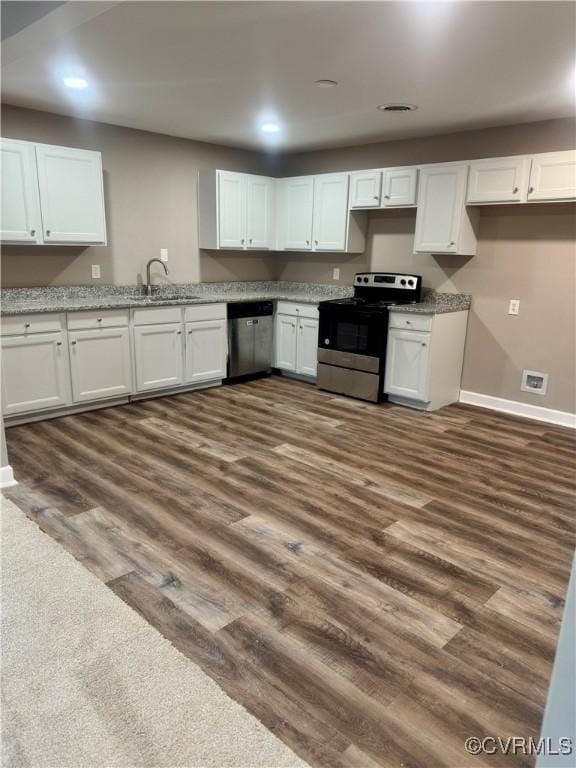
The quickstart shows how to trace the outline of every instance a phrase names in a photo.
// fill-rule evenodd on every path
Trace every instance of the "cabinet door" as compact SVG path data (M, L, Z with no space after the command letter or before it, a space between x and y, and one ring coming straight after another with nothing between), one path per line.
M296 372L307 376L316 377L317 369L318 331L319 324L318 320L311 319L300 317L298 321L297 346L297 355Z
M273 214L274 180L266 177L246 176L246 209L247 223L246 227L247 247L255 249L269 249L273 247Z
M473 161L470 166L468 185L467 203L521 202L526 200L530 163L530 159L525 157L510 157Z
M380 207L382 179L382 173L378 171L351 173L350 208L375 208Z
M198 321L187 323L185 340L186 348L185 379L188 383L225 378L226 374L227 343L226 336L226 320L212 320L210 321Z
M106 244L106 232L102 168L100 152L37 144L36 151L43 230L43 239L46 244L56 243L69 244Z
M466 165L447 166L435 166L421 169L418 196L414 252L437 253L458 253L458 240L464 207L466 184L468 169Z
M348 196L349 174L329 174L315 177L314 190L313 242L314 250L331 251L346 251L346 246L348 219Z
M278 181L279 198L278 209L279 248L290 250L311 250L312 246L313 203L314 193L314 176L282 179Z
M530 184L528 192L528 201L574 199L576 198L576 149L567 151L556 152L537 155L533 157L530 174Z
M423 402L429 401L429 382L430 334L396 329L390 329L388 336L385 381L385 390L387 394L400 396Z
M382 190L383 202L383 207L397 207L412 206L416 205L416 198L418 169L413 167L388 169L383 172L383 186Z
M67 351L64 334L59 332L6 337L2 338L2 400L3 414L8 415L29 412L64 406L70 404L70 390Z
M41 243L41 225L35 150L34 143L1 139L0 143L1 161L1 230L0 237L3 242L16 242Z
M275 367L290 371L296 371L297 357L297 318L293 316L277 314L275 320Z
M218 214L219 248L245 248L246 242L246 179L243 174L218 171Z
M126 395L132 391L132 375L129 331L128 327L123 327L69 332L70 362L72 385L72 393L74 402L90 401L102 398Z
M158 325L134 326L134 344L136 379L136 386L137 392L164 388L183 384L183 354L182 327L180 323L169 323Z

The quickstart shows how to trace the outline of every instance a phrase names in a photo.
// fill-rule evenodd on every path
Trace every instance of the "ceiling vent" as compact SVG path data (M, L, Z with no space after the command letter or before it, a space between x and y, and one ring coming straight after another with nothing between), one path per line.
M386 104L378 105L377 109L380 111L385 112L402 113L416 110L418 108L415 104L401 103L392 103L390 104Z

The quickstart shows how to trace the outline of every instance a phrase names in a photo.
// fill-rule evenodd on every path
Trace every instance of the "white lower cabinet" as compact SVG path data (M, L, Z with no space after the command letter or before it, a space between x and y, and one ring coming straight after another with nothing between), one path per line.
M396 311L390 312L384 390L391 402L425 410L434 410L459 400L468 310L432 315L425 315Z
M306 376L316 377L317 370L318 330L319 323L318 320L302 317L298 319L296 372Z
M177 386L183 384L183 346L182 323L170 323L134 326L134 348L136 383L136 390L140 392Z
M65 406L71 402L68 363L68 352L64 332L35 333L2 337L2 411L5 416L38 411Z
M428 401L428 373L430 357L429 350L430 334L396 329L390 329L388 337L385 390L390 395L397 395L419 401Z
M226 374L227 352L226 320L222 319L199 321L186 323L185 348L185 383L190 383L221 379L225 378Z
M318 308L312 305L293 304L288 302L279 302L275 319L275 367L287 371L310 377L316 377L317 369L318 327Z
M288 315L277 314L275 320L275 364L277 368L289 371L296 371L297 349L297 317Z
M128 395L132 390L132 372L129 327L73 331L69 332L70 365L73 401L77 403L110 397Z

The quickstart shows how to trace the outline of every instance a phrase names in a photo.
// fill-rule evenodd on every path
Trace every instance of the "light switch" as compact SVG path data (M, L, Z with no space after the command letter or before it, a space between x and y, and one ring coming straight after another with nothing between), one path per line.
M160 258L162 262L168 262L168 249L164 248L160 248Z
M92 278L95 279L100 279L101 277L101 268L99 264L94 264L91 266L92 274Z
M520 302L519 300L512 299L509 303L509 307L508 314L513 315L517 315L519 314L519 310Z
M340 280L340 270L338 267L334 267L336 268L333 268L333 280L338 281Z

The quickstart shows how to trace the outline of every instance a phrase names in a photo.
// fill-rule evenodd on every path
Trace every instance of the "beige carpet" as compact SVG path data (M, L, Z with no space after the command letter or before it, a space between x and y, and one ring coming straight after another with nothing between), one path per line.
M2 498L2 765L7 767L112 768L119 766L241 767L306 766L299 758L148 624L45 534L8 500Z

